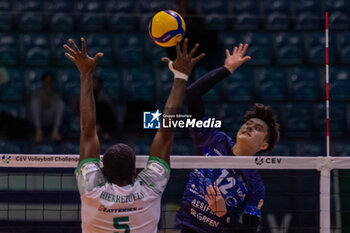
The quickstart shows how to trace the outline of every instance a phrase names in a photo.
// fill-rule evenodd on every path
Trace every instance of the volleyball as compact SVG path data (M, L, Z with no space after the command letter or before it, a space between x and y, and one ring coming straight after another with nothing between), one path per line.
M175 46L177 42L181 41L184 37L185 32L186 28L185 22L181 16L181 15L174 11L170 10L166 10L158 12L154 15L150 21L149 26L149 34L153 41L160 46L165 47L170 47Z

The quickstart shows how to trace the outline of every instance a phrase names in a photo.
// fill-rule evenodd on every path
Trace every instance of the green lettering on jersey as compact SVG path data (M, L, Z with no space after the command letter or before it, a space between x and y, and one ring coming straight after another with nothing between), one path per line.
M118 217L113 219L113 224L115 229L122 230L126 230L123 232L127 233L130 233L130 229L129 225L126 224L124 224L129 222L129 217L128 216L124 217ZM120 233L118 232L120 231L116 232L114 233Z
M144 198L144 194L141 192L132 193L132 194L126 196L114 195L104 191L100 194L100 198L107 201L111 202L120 203L130 203L140 199L142 199Z

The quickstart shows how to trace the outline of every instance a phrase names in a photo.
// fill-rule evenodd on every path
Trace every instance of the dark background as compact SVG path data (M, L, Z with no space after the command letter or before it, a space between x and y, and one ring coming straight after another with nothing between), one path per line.
M198 0L179 1L142 0L0 0L0 80L7 76L8 82L0 86L0 150L1 154L20 153L45 154L79 154L79 117L72 112L71 102L79 92L79 75L73 63L66 59L62 46L71 37L77 42L82 35L86 38L90 56L99 51L104 53L95 72L103 79L105 91L113 98L116 124L109 140L101 140L101 154L113 143L124 142L133 147L137 154L147 154L155 131L142 129L142 111L155 111L163 107L172 83L172 75L159 59L164 56L174 57L174 48L165 49L154 44L148 34L148 22L156 12L166 9L175 9L183 15L187 24L186 36L193 42L198 42L202 45L200 50L206 52L206 58L198 64L190 78L189 84L214 67L223 65L225 48L231 49L240 42L249 44L248 54L253 58L228 78L216 86L204 97L207 115L223 121L223 130L233 137L241 124L243 113L257 101L272 106L281 124L281 141L269 155L284 156L322 156L326 154L325 123L325 49L324 12L329 11L330 43L330 94L331 156L350 156L350 30L350 2L343 0ZM289 232L318 232L319 198L319 173L314 171L262 171L267 190L267 196L263 210L263 220L261 232L270 232L267 217L272 213L279 227L286 214L293 214ZM63 140L55 144L46 137L40 145L33 140L34 130L30 120L28 105L31 94L39 85L41 76L46 71L52 71L56 77L55 88L66 104L63 122L60 131ZM13 189L5 180L10 180L9 171L1 169L2 181L0 196L2 220L6 219L8 210L12 208L7 203L35 203L41 200L56 203L66 202L80 203L77 191L49 193L43 188L41 194L27 190L26 179ZM79 228L79 222L28 222L24 220L11 222L4 220L0 226L0 232L48 232L44 225L49 226L50 231L75 232L74 227ZM164 206L179 202L188 174L175 170L163 199ZM348 171L340 171L340 184L343 232L350 232ZM180 155L194 154L188 130L177 130L173 154ZM160 229L166 229L174 223L165 224L165 215L160 222ZM11 170L11 175L27 174L27 170ZM66 196L61 199L52 199L51 195ZM48 174L61 171L47 170ZM45 177L41 171L36 175ZM67 176L72 171L64 171ZM185 104L183 113L187 113ZM332 207L335 200L332 195Z

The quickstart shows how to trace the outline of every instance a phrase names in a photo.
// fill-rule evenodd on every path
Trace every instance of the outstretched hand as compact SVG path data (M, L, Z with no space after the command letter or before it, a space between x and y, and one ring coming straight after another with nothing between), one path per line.
M222 217L223 216L227 213L226 204L224 199L218 187L217 186L213 187L214 186L210 185L206 188L207 194L206 196L205 194L205 199L208 203L208 204L211 209L218 217Z
M196 44L189 53L187 52L188 48L188 39L186 38L185 37L184 42L182 48L182 52L181 50L179 42L176 45L176 52L177 56L173 64L174 69L187 75L190 76L190 75L195 64L205 56L205 54L203 53L196 57L193 57L199 47L199 45L197 42ZM167 57L163 57L162 60L168 64L171 60Z
M244 45L240 43L238 47L236 46L235 46L231 55L228 49L226 49L226 58L224 63L224 67L228 69L231 73L235 71L238 67L247 61L251 59L251 57L249 56L245 56L246 52L248 48L248 44L244 44Z
M65 56L74 63L77 67L81 74L93 73L96 67L97 62L99 58L103 56L102 52L97 53L93 58L88 55L86 51L86 43L84 38L82 36L81 41L82 47L81 52L78 48L74 41L71 39L68 40L71 46L71 47L65 44L63 46L66 50Z

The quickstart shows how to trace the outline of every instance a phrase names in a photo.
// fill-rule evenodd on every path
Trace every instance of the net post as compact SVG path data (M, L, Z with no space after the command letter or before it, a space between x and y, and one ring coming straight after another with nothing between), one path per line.
M320 224L320 233L329 233L331 232L330 213L330 170L326 169L322 169L320 173L320 220L319 218Z

